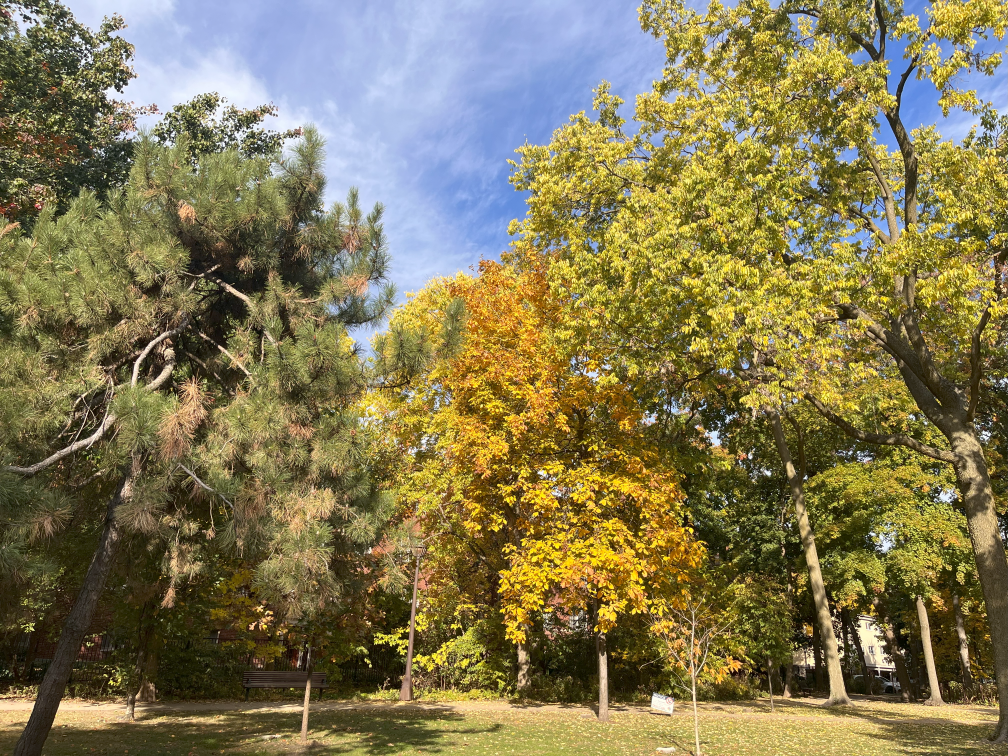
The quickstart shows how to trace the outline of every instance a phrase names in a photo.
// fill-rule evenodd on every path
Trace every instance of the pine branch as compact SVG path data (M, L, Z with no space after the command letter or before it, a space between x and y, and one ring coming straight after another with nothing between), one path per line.
M37 463L25 467L13 465L4 466L1 470L29 477L32 476L80 450L89 448L103 437L118 417L107 408L106 413L97 429L89 436L74 442ZM185 328L188 324L189 318L185 314L182 325L158 335L144 348L135 362L130 387L136 386L140 367L143 362L156 346ZM152 381L143 387L149 391L156 391L169 379L176 365L173 349L167 349L165 365L160 374Z
M223 346L217 343L204 332L201 330L197 332L199 336L219 350L223 354L229 358L247 377L251 378L251 374L235 356Z
M135 387L137 383L141 366L144 361L158 344L180 333L189 325L190 319L188 314L184 314L180 323L177 327L161 334L151 341L141 352L139 356L134 363L130 387Z

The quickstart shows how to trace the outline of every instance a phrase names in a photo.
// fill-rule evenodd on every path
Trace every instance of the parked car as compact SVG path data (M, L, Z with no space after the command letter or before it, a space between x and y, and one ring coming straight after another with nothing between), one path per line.
M872 680L872 687L871 694L876 695L888 692L887 686L892 685L887 680L873 675ZM851 678L850 692L857 693L865 693L865 683L863 675L857 675Z
M897 694L901 693L901 687L899 681L886 681L884 689L884 694Z

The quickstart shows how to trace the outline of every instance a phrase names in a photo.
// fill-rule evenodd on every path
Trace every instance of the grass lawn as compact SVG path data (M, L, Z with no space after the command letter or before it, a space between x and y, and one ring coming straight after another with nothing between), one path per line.
M311 714L311 753L353 756L388 756L392 754L541 754L551 756L610 754L654 754L656 747L676 746L676 753L692 753L692 721L685 711L670 718L634 709L613 712L611 724L601 725L581 707L512 707L502 703L428 705L421 709L381 704L325 703ZM1007 749L989 745L983 740L996 721L996 710L979 707L950 707L931 709L917 705L863 702L845 711L827 711L807 702L787 703L771 715L765 702L705 705L700 717L703 752L712 756L836 755L848 756L1004 754ZM226 710L148 711L130 725L119 720L120 710L75 708L60 712L44 753L53 756L76 754L143 756L158 754L277 754L299 752L300 712L292 710L243 709L234 704ZM29 714L27 710L0 710L0 752L10 752Z

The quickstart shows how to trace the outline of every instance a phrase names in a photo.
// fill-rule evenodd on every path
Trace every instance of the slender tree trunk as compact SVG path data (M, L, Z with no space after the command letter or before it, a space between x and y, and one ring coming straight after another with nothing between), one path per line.
M866 657L860 635L860 617L855 618L851 617L850 613L845 609L844 611L847 615L847 623L851 632L862 673L865 684L865 692L870 695L872 692L872 684L874 677L873 672L868 668Z
M20 675L17 675L17 664L12 664L12 670L15 674L15 681L27 683L30 682L31 674L35 661L40 640L43 636L43 622L39 621L37 628L32 632L26 652L26 658Z
M847 673L846 680L851 681L853 677L853 655L851 651L850 624L846 610L841 610L841 624L843 640L844 664Z
M911 685L908 672L906 667L904 655L898 643L891 620L880 598L876 596L873 600L873 606L876 611L884 637L888 655L892 658L896 671L896 676L901 688L901 698L903 702L909 702L911 697Z
M923 651L929 681L930 697L924 704L938 706L944 704L941 694L933 653L932 643L928 616L925 603L921 596L916 596L916 607L920 626Z
M957 593L952 593L952 600L954 611L961 667L963 678L964 690L968 696L972 693L974 686L970 665L968 640L965 628L964 620L961 609L961 605L959 597Z
M958 459L955 469L959 491L964 504L969 532L975 556L977 569L984 595L994 657L994 664L999 703L999 723L992 739L1000 743L1008 742L1008 561L1001 536L989 474L981 445L973 428L964 429L951 435L951 446Z
M530 686L529 671L530 662L528 648L525 641L517 645L517 691L520 696L527 694Z
M307 670L307 675L303 707L300 741L302 745L307 745L308 741L308 729L311 691L313 667L313 662L311 650L309 646L309 658Z
M785 469L795 510L810 580L810 586L814 600L821 641L825 652L830 690L827 705L846 705L851 703L846 692L830 610L822 576L814 537L805 505L802 477L796 470L787 444L779 414L775 412L770 415L771 424L778 451Z
M598 663L599 681L598 718L600 722L609 722L608 694L608 671L607 658L606 635L601 631L597 633L596 639Z
M412 676L411 678L414 645L415 627L415 622L417 606L420 559L420 555L416 556L415 576L413 589L408 637L408 647L406 665L400 692L400 701L407 702L412 701Z
M693 718L695 741L695 756L701 756L701 747L699 733L697 697L697 680L698 672L695 665L695 646L692 645L694 637L691 631L691 654L690 665Z
M768 683L771 708L772 714L775 710L773 694L773 668L772 661L769 656L767 659Z
M813 636L812 640L813 646L814 668L814 687L817 692L825 691L825 686L823 678L823 672L822 657L819 628L818 622L813 617Z
M913 677L914 681L914 692L917 699L923 698L922 692L921 679L920 661L923 651L921 647L921 650L914 649L913 656L913 663L914 673ZM917 646L922 646L919 635L917 641Z
M120 537L115 511L121 504L131 498L135 480L142 466L140 458L134 457L108 504L102 534L80 591L66 620L50 664L43 679L29 720L14 750L14 756L40 756L86 633L90 626L99 599L102 593L116 553Z
M793 687L794 683L793 676L793 659L789 657L785 669L785 674L783 696L786 699L790 699L793 694Z

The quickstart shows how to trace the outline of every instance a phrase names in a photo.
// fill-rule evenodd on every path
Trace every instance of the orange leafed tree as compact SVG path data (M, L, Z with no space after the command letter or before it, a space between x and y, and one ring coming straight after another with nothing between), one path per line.
M684 525L677 474L651 435L646 416L632 394L580 330L572 305L551 294L541 260L529 258L517 265L483 262L476 277L463 275L433 282L401 311L393 327L434 329L451 302L463 301L466 315L463 341L452 356L434 360L422 384L404 393L399 406L390 414L414 460L401 492L404 503L414 509L430 546L432 601L437 601L439 583L459 587L458 559L481 569L484 579L468 578L489 590L491 608L502 613L508 635L519 647L519 690L528 684L523 669L525 636L536 614L556 610L592 612L599 639L600 675L605 675L605 636L623 613L643 611L652 580L677 581L702 559L701 548ZM606 685L600 685L600 716L605 717Z

